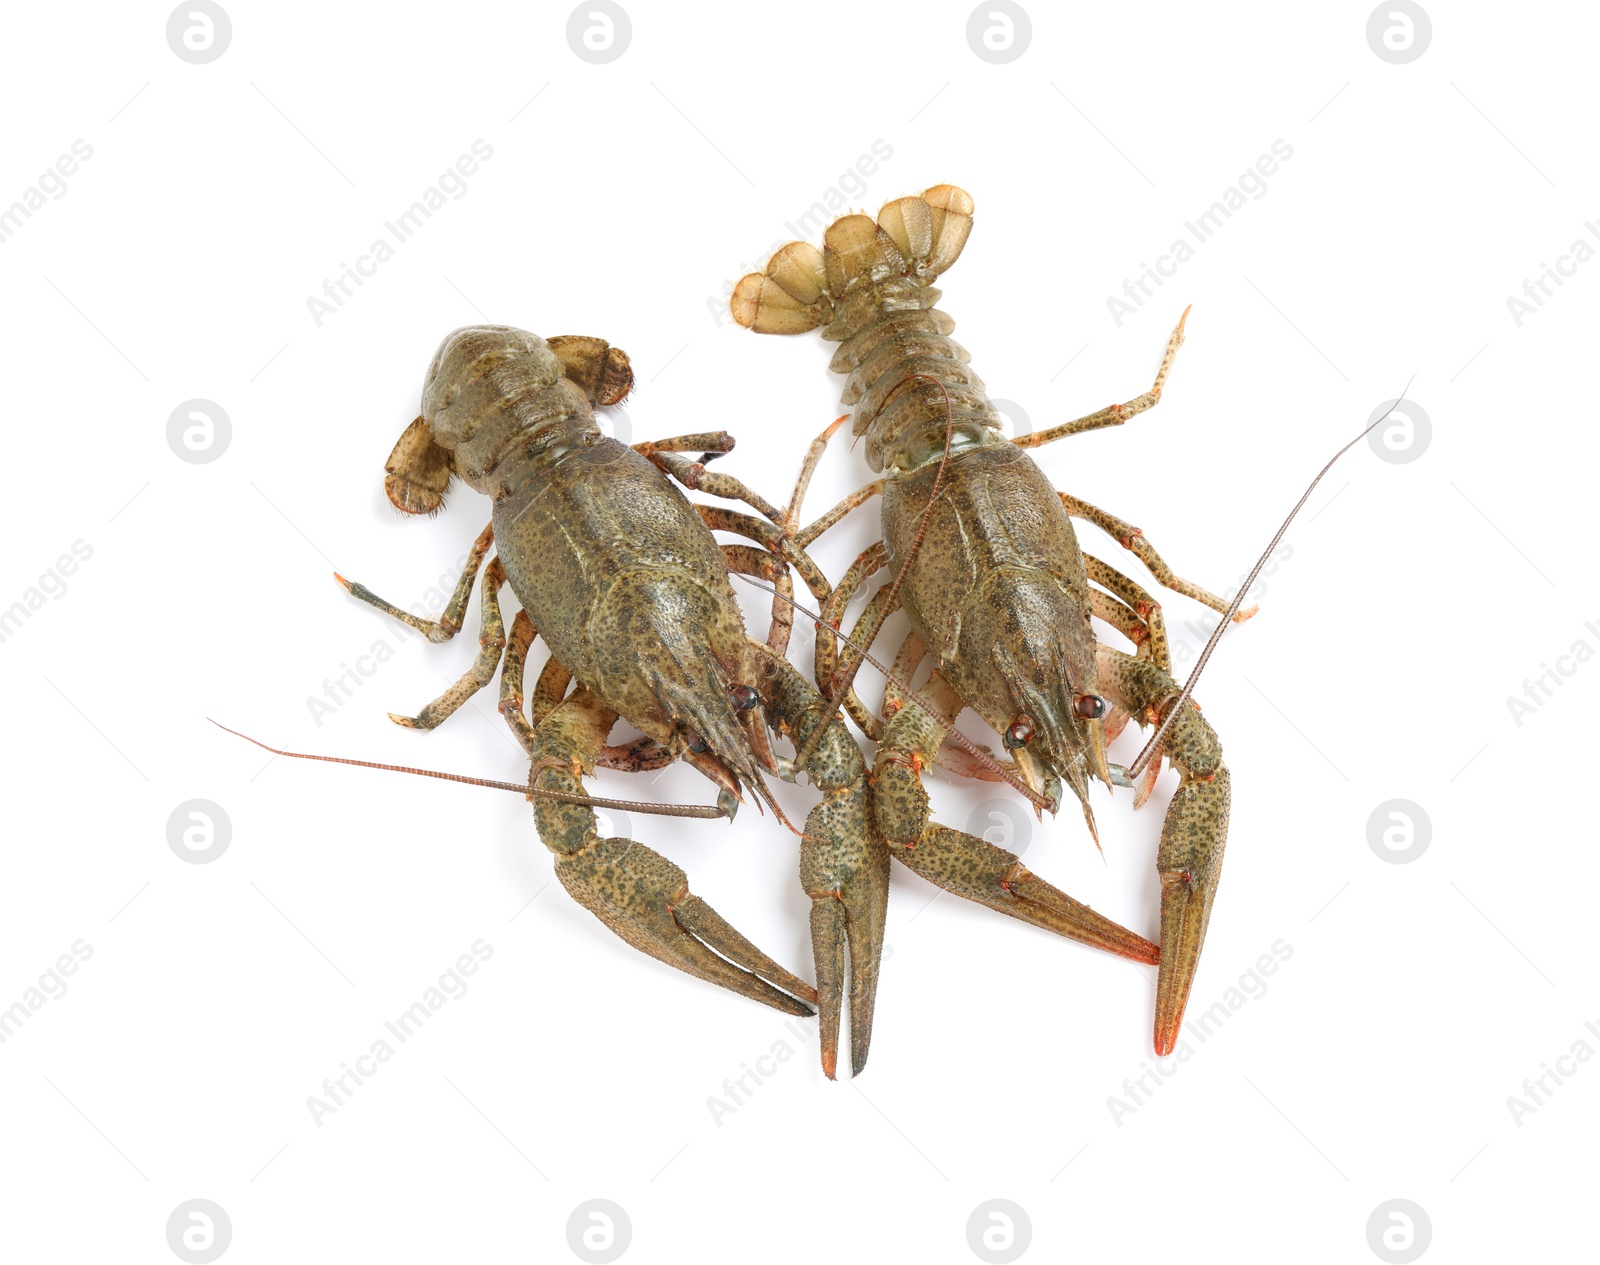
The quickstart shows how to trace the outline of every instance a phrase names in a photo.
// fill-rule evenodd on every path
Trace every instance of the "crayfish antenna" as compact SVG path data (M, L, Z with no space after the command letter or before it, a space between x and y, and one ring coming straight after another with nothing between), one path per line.
M207 719L219 728L278 756L343 764L426 777L495 789L513 791L527 798L539 798L592 807L608 808L637 813L690 818L715 819L731 815L723 807L665 804L569 794L535 788L526 783L515 783L459 774L325 755L296 752L275 748L207 717Z
M1129 778L1137 778L1153 758L1182 708L1187 703L1200 676L1223 633L1239 614L1244 599L1289 527L1325 475L1341 457L1387 419L1405 398L1416 375L1414 373L1397 399L1387 410L1335 453L1313 479L1282 523L1238 590L1227 612L1214 629L1181 691L1152 736L1126 771Z
M1082 806L1084 818L1094 844L1103 861L1105 854L1099 838L1096 822L1091 808L1085 801Z

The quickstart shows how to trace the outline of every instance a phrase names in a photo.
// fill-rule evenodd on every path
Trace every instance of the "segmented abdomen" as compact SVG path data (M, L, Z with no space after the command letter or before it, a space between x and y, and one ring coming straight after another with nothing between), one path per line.
M842 343L830 367L849 376L843 402L855 405L853 434L867 436L866 457L872 469L904 473L940 456L948 427L954 449L1000 440L1000 418L968 364L968 353L948 337L955 323L935 306L941 295L932 282L959 257L971 227L973 202L963 190L945 184L884 205L876 222L866 215L843 216L826 230L823 250L796 241L775 253L765 273L743 277L730 300L736 321L759 332L797 333L823 326L823 338Z
M442 342L425 377L421 414L435 441L452 452L454 471L476 489L497 498L516 482L516 462L530 451L580 440L585 431L599 435L588 398L567 375L567 366L545 340L536 335L508 326L477 326L456 330Z
M952 451L1000 439L1000 416L986 395L983 382L970 367L968 353L948 335L953 323L945 313L931 309L917 312L886 313L843 342L830 367L848 375L842 402L854 405L852 432L866 435L866 457L872 469L904 474L940 457L948 434Z

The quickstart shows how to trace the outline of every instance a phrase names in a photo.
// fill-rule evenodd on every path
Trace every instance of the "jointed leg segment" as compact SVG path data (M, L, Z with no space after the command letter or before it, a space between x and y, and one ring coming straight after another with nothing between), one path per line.
M707 469L704 461L692 461L678 454L687 451L722 454L733 450L734 440L725 432L705 432L664 440L635 444L634 448L686 487L701 490L720 499L739 501L751 506L781 529L789 526L786 516L736 477Z
M793 580L788 567L773 553L750 546L722 545L724 561L730 572L753 576L773 585L781 596L774 598L771 623L767 640L768 647L780 655L786 653L794 623Z
M881 494L884 488L884 481L881 477L857 490L797 534L795 538L797 544L803 548L809 545L844 518L853 510L864 504L874 496Z
M336 572L335 579L355 597L372 605L420 632L434 643L446 642L460 630L472 587L484 558L493 542L493 528L492 523L481 532L470 550L466 564L452 596L437 621L423 619L403 610L378 597L363 585L348 581Z
M1167 375L1184 337L1184 325L1190 309L1186 308L1171 336L1153 384L1149 391L1125 403L1112 405L1080 418L1043 431L1028 434L1011 441L1021 448L1037 447L1071 435L1123 424L1132 417L1155 406L1159 402Z
M524 702L522 688L525 661L536 632L526 611L519 610L513 622L510 638L504 653L502 664L499 710L523 749L531 756L534 750L534 737L532 728L523 713Z
M396 723L411 728L433 729L492 680L507 642L497 595L505 581L504 572L497 558L484 571L481 595L480 649L473 666L446 691L423 708L415 718L389 714ZM423 619L401 610L361 585L347 581L336 573L336 578L353 596L406 623L436 643L448 641L461 627L472 584L493 541L492 524L476 539L454 593L437 621ZM519 648L519 674L521 655L526 654L526 643ZM529 624L528 642L533 638Z
M1171 667L1169 645L1161 606L1139 585L1098 558L1084 554L1088 579L1109 591L1089 590L1091 606L1095 615L1118 629L1136 645L1138 657L1150 659L1167 672Z
M1142 530L1109 513L1066 493L1059 493L1062 503L1070 516L1089 522L1117 540L1122 546L1135 554L1162 586L1189 597L1225 615L1230 608L1231 601L1217 596L1202 587L1176 575L1144 536ZM1234 615L1234 622L1242 623L1256 613L1258 608L1253 605Z
M870 546L852 563L820 612L828 625L841 626L846 608L862 584L886 565L886 547L880 542ZM824 629L817 635L814 652L814 671L819 685L833 695L838 680L851 680L860 663L860 653L848 644L836 644L835 637ZM883 724L861 700L851 684L846 684L841 701L864 734L874 742L882 736ZM888 589L884 585L873 594L851 631L851 639L862 645L863 630L880 626L881 620L894 611L884 609L888 599Z
M504 572L497 557L490 561L484 573L481 591L481 621L480 648L473 665L445 692L427 705L413 719L390 713L390 718L402 726L428 730L436 727L493 679L507 641L497 593L505 582Z

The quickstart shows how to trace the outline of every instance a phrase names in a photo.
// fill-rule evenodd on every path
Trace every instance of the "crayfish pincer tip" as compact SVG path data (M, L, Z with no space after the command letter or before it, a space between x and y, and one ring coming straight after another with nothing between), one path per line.
M718 793L717 800L717 806L727 819L732 822L736 815L740 802L728 791L724 790Z
M337 583L348 592L351 586L349 581L335 570L333 576Z

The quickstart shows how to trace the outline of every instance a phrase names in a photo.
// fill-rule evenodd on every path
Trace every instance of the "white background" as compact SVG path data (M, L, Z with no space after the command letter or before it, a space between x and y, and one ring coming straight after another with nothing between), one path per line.
M8 483L0 607L22 601L77 540L93 553L0 647L11 807L0 923L0 1007L18 1000L79 939L93 954L0 1048L6 1243L17 1261L168 1261L167 1216L191 1197L221 1204L233 1224L226 1260L569 1260L568 1217L592 1197L625 1209L634 1260L972 1260L967 1219L993 1197L1026 1211L1033 1259L1366 1261L1372 1212L1397 1197L1425 1210L1436 1260L1558 1259L1583 1250L1600 1063L1555 1063L1594 1032L1589 726L1600 665L1579 662L1552 699L1516 718L1506 702L1580 640L1594 648L1592 358L1600 263L1588 262L1519 326L1506 302L1600 217L1592 144L1594 16L1561 6L1431 5L1432 43L1417 61L1390 65L1367 45L1368 6L1031 6L1031 45L1011 64L985 63L967 45L968 6L851 3L793 8L630 5L631 45L611 65L586 64L568 47L564 5L230 5L232 43L217 61L189 65L167 46L163 6L14 7L7 16L0 207L83 138L94 154L0 249ZM726 289L840 181L854 210L949 180L976 197L976 226L942 301L988 387L1042 427L1144 391L1178 312L1195 305L1165 400L1134 423L1037 452L1056 484L1135 521L1181 573L1219 590L1238 581L1319 464L1407 383L1432 422L1431 444L1407 465L1357 446L1311 499L1250 623L1225 638L1199 693L1235 773L1229 856L1190 1013L1246 980L1252 996L1137 1104L1123 1083L1148 1073L1154 974L961 903L896 867L872 1061L858 1083L823 1079L811 1031L632 952L567 897L515 796L268 757L205 723L209 715L281 745L521 780L526 765L486 695L430 736L393 727L469 665L474 636L431 647L338 590L333 567L408 607L452 572L489 508L460 488L436 520L401 520L381 496L382 465L442 335L477 320L606 337L630 352L641 383L626 415L635 439L726 426L740 441L724 465L781 500L808 440L841 410L819 338L759 338L713 316ZM794 838L748 807L734 825L635 819L635 834L686 867L697 890L779 960L811 974ZM1154 850L1171 775L1146 810L1097 789L1103 860L1072 810L1033 829L1029 866L1139 931L1157 933ZM418 1036L319 1125L306 1102L480 939L494 954ZM320 326L306 304L480 138L494 154L443 209ZM1294 156L1120 328L1106 303L1281 138ZM227 410L232 443L212 464L181 462L166 442L168 414L195 397ZM232 843L214 863L188 864L167 845L168 815L194 797L225 809ZM1395 797L1422 807L1433 839L1419 860L1395 865L1369 847L1368 817ZM681 768L655 781L602 774L602 792L708 803L709 785ZM869 476L842 438L832 446L807 503L818 512ZM320 724L306 701L380 642L393 652ZM960 826L993 791L933 778L937 815ZM818 549L835 576L874 531L867 510ZM1548 1064L1578 1069L1519 1120L1507 1102ZM723 1086L782 1042L794 1054L735 1104ZM1192 660L1201 608L1168 594L1173 639ZM879 140L893 151L863 187L843 174ZM1293 953L1260 988L1248 972L1279 941ZM1086 548L1133 563L1088 528Z

